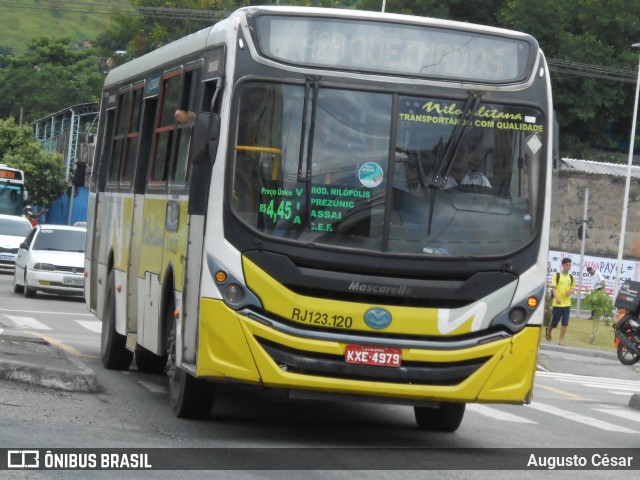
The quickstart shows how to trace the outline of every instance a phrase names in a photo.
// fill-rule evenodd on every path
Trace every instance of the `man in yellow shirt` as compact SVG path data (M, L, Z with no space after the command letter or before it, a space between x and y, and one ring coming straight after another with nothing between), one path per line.
M569 273L572 262L570 258L564 258L561 263L562 267L562 271L558 274L554 274L552 281L552 289L553 299L552 303L553 309L553 315L551 323L547 328L546 333L546 339L551 342L552 336L552 330L557 327L560 322L562 322L560 332L559 345L564 345L564 337L568 326L571 306L571 298L575 291L575 280Z

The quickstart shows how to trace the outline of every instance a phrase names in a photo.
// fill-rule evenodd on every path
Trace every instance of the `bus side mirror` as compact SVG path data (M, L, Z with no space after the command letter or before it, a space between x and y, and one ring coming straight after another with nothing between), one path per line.
M191 142L190 157L192 163L196 165L200 164L209 163L213 164L215 159L220 133L221 119L219 114L214 114L206 112L202 112L197 115Z

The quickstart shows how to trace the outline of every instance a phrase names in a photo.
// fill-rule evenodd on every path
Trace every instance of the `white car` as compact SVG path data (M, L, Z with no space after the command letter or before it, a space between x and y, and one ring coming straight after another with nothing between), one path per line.
M13 271L14 269L16 256L18 252L19 246L32 229L31 223L25 218L21 216L7 215L0 215L0 270Z
M45 224L36 226L20 246L16 259L13 282L14 293L24 293L25 297L33 298L38 290L46 293L80 295L84 295L84 256L86 229L79 227Z

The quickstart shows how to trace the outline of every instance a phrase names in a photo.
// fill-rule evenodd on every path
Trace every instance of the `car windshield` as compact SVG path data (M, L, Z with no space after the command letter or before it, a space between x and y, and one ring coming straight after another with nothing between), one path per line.
M29 223L20 217L15 218L17 219L0 218L0 235L19 236L25 237L31 231L32 227Z
M541 189L544 173L544 154L547 141L542 111L524 106L487 102L476 96L454 100L441 98L410 96L252 82L245 84L240 93L231 204L236 217L260 233L283 239L391 253L463 257L474 256L507 255L531 242L539 226Z
M33 250L50 250L72 252L84 252L86 232L74 230L60 230L43 228L37 235L33 246Z

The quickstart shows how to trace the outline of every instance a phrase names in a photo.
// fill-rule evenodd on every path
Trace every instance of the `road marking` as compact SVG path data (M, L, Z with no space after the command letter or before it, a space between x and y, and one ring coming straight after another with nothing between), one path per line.
M556 415L564 419L580 423L603 430L614 432L637 434L638 432L590 417L566 410L560 409L551 405L534 402L525 407L530 408L552 415Z
M566 391L543 385L540 385L536 383L535 386L536 388L540 388L545 390L550 391L574 400L589 401L589 399L587 398L582 397Z
M640 387L636 386L615 385L609 384L602 384L589 382L589 383L586 382L581 384L588 387L603 389L609 389L614 387L620 391L627 391L631 393L640 391Z
M523 423L536 424L537 422L530 420L526 418L505 412L479 404L467 404L466 409L484 416L492 418L498 420L506 421L518 423Z
M543 372L537 372L535 376L545 378L553 378L561 381L594 384L605 385L609 385L609 388L634 387L640 390L640 381L626 380L580 375L565 373Z
M629 396L633 394L630 392L625 392L615 391L609 390L608 394L609 393L617 395L622 395Z
M87 316L94 317L94 313L75 313L55 311L44 311L22 310L10 309L0 308L0 312L6 312L27 313L36 314L53 315L76 316Z
M592 408L593 410L611 415L635 422L640 422L640 412L636 411L633 411L629 409L611 408Z
M32 332L26 331L31 335L40 337L52 344L57 346L74 356L84 358L89 358L93 359L100 358L99 356L85 354L81 352L73 347L55 338L44 335L39 332Z
M77 323L81 326L93 332L97 333L101 333L102 327L102 322L98 321L82 320L75 320L76 324Z
M158 385L154 383L142 381L138 381L139 384L153 393L165 393L167 392L166 388L160 385Z
M22 328L28 328L38 330L52 330L51 328L33 318L29 317L16 316L10 315L5 316L10 319L17 327Z

